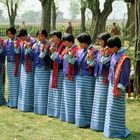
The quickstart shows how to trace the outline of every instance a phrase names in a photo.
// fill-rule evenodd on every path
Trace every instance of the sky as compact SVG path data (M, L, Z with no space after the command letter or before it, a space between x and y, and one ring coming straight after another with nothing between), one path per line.
M41 2L40 4L39 0L21 0L23 1L20 5L18 11L19 15L21 15L23 13L27 12L28 10L41 11ZM109 19L115 19L124 18L124 16L126 16L127 11L126 4L122 1L117 1L113 3L113 11L109 17ZM69 4L68 0L62 0L64 1L59 0L58 2L59 6L59 11L63 12L64 14L64 18L69 18L70 16L69 8ZM103 5L105 0L100 0L100 8L103 9ZM7 15L7 11L5 9L4 15ZM0 9L2 7L1 3L0 5ZM81 17L79 16L78 16L79 18Z

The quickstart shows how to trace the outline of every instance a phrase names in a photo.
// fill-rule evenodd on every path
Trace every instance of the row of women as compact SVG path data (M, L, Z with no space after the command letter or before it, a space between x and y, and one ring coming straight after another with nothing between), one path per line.
M52 117L56 117L63 121L70 123L75 123L76 126L84 128L90 126L91 130L102 131L106 137L116 138L125 138L131 134L126 127L125 120L125 110L126 106L125 101L125 93L129 82L130 64L130 60L125 49L122 46L121 41L118 36L112 37L107 33L103 33L97 37L101 49L97 49L94 45L91 45L91 37L86 33L81 33L77 38L79 45L75 45L73 35L67 34L62 37L62 33L59 31L52 31L50 34L50 40L47 40L47 31L44 29L38 30L37 35L38 41L34 38L28 35L26 29L21 29L17 36L15 28L11 27L7 30L8 39L5 41L1 39L0 50L0 105L6 104L4 96L4 89L5 81L4 83L5 63L6 65L8 80L8 99L7 106L26 112L33 112L37 114L46 114ZM7 57L7 63L4 62Z

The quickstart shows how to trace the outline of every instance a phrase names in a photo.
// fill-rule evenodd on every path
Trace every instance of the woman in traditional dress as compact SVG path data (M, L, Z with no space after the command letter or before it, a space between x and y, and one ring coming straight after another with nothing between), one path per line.
M95 89L94 94L94 98L92 111L91 124L90 128L94 130L101 131L105 130L104 129L104 124L106 108L107 99L108 87L108 77L110 62L111 55L109 53L109 48L107 46L107 40L111 37L109 33L103 33L98 36L98 38L99 44L101 48L99 53L98 54L96 61L94 72L94 76L96 76Z
M77 38L80 48L77 54L78 71L76 79L76 99L75 118L75 122L76 126L81 127L87 127L90 125L92 109L94 93L95 82L95 78L93 73L95 64L95 60L97 56L98 52L98 50L89 44L91 44L91 36L86 33L81 33Z
M130 134L129 130L126 128L125 119L126 105L125 101L125 97L126 89L129 83L130 65L131 63L129 58L125 50L126 49L120 48L122 47L121 40L117 36L113 38L110 38L107 42L108 46L110 49L110 51L114 53L111 58L111 60L109 72L109 76L108 78L109 82L109 86L107 102L106 115L105 119L104 134L106 137L113 138L125 138L129 136Z
M61 55L65 47L62 41L61 42L62 33L59 31L52 31L50 34L52 43L53 43L50 48L51 58L51 69L50 82L48 96L48 101L47 112L48 116L50 116L59 117L60 115L61 98L62 92L62 86L63 78L62 74L63 62Z
M49 47L48 40L46 39L48 34L46 30L45 29L41 29L37 32L37 36L39 41L33 45L34 55L35 72L34 75L34 113L39 114L47 114L47 110L48 92L49 85L50 71L50 62Z
M29 112L33 111L34 103L34 61L33 63L34 59L32 49L33 44L36 42L35 38L32 37L27 34L27 30L25 29L21 29L19 33L19 36L22 42L21 43L20 50L21 48L21 53L20 57L21 63L21 67L20 84L19 92L18 109L21 111Z
M5 43L6 43L6 47L7 63L7 69L8 85L8 99L7 106L11 107L12 108L16 108L18 104L19 87L20 77L20 52L19 48L20 44L20 40L16 35L16 29L13 27L11 27L7 29L7 32L8 38Z
M64 77L63 82L62 99L61 104L60 119L67 122L72 123L76 122L75 121L75 78L76 78L75 76L77 72L77 67L75 61L76 63L76 54L78 50L77 44L76 46L74 43L74 36L70 34L65 34L67 35L63 36L63 42L66 47L66 48L63 52L63 70L63 75Z

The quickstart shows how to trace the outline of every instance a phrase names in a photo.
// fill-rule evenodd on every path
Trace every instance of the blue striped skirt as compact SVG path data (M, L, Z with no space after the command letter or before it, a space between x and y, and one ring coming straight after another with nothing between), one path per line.
M18 110L26 112L31 112L33 111L34 101L34 67L32 67L32 72L28 73L26 73L26 67L23 63L21 66L20 86L19 93L18 106Z
M50 74L50 70L46 70L45 67L37 67L35 68L34 81L34 113L39 114L47 114L47 110L48 94L49 82Z
M75 91L76 93L75 84L75 79L74 81L70 80L67 80L67 77L64 77L63 84L63 91L61 105L60 118L65 119L64 121L71 123L74 123L75 121Z
M18 100L19 90L20 76L20 71L21 65L19 65L18 75L19 76L15 77L14 72L15 66L15 62L7 62L7 70L8 84L8 99L7 106L14 108L16 108L18 105Z
M104 134L106 137L113 138L125 138L130 135L130 133L128 129L126 128L125 123L125 112L126 108L125 97L125 93L123 93L122 92L121 97L118 98L114 97L113 92L113 87L114 85L110 83L109 86L107 102L106 115L105 119Z
M66 121L65 107L64 98L64 86L62 86L62 90L61 101L60 114L59 118L60 118L61 121ZM64 78L65 78L65 77L64 76ZM64 80L64 79L63 78L63 80ZM64 84L64 81L63 82Z
M108 91L108 85L106 85L101 81L103 81L103 77L101 76L96 78L95 87L94 98L92 111L91 124L90 128L94 130L101 131L105 130L104 129L105 114L106 110L107 99Z
M52 82L52 70L51 72L49 86L48 99L47 114L49 116L59 117L60 115L61 100L62 90L62 85L63 81L62 70L59 70L58 75L58 88L51 88Z
M5 65L4 64L0 64L0 105L5 105L6 103L6 101L4 97L5 89L5 78L4 73Z
M75 122L76 126L81 127L86 127L90 125L91 119L92 110L94 94L95 82L95 77L89 76L82 76L78 75L76 78L76 101L75 118Z

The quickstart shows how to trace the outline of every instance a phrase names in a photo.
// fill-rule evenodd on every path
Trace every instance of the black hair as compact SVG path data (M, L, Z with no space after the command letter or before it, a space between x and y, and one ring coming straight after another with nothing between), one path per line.
M65 41L66 41L74 43L74 36L70 34L67 34L63 36L62 40Z
M25 36L29 35L28 34L26 29L21 29L19 32L18 37Z
M89 34L85 33L81 33L77 38L77 40L81 43L85 43L89 45L91 44L91 38Z
M38 30L36 35L38 36L38 34L43 34L45 37L46 39L48 35L48 33L46 29L41 29L39 30Z
M60 41L62 37L62 33L59 31L55 30L50 33L51 38L54 34L55 35L59 38L60 38Z
M14 35L16 34L16 30L15 27L9 27L6 31L6 35L9 31L12 35Z
M113 21L113 25L116 25L115 21L114 23Z
M113 37L112 37L107 40L107 43L109 48L113 48L115 45L117 48L121 48L122 46L120 38L117 36Z
M107 44L107 40L111 37L110 33L104 32L105 33L101 33L98 37L98 39L102 39L105 43L105 44L104 48Z

